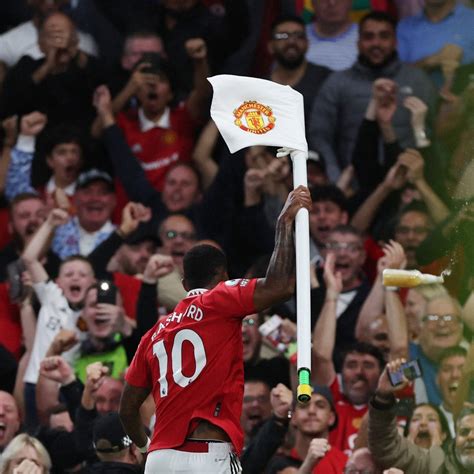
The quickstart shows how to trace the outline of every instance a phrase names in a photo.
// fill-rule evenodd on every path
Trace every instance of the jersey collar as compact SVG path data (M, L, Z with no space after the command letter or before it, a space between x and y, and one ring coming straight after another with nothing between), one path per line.
M202 288L191 289L187 294L186 297L195 296L202 294L210 290Z

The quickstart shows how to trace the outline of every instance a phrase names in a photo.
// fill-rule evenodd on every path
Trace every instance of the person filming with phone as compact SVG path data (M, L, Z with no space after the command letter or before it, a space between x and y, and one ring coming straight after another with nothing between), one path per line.
M402 359L396 359L388 364L379 379L376 391L369 404L369 448L378 464L383 468L395 467L407 473L434 473L438 474L447 473L466 474L474 471L474 410L473 405L462 408L457 418L456 425L456 437L450 442L445 450L439 445L442 443L432 443L431 447L421 446L407 438L399 436L397 432L395 407L396 401L394 393L406 387L410 383L405 374L401 376L402 383L393 386L390 375L400 373L404 374L402 366L406 361ZM430 421L428 421L426 430L429 430ZM437 425L433 420L432 424ZM435 432L434 427L431 432Z

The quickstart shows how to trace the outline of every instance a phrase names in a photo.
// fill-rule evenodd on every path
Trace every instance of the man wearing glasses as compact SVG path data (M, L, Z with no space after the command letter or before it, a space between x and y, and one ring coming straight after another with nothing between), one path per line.
M171 273L162 278L158 279L158 294L160 299L160 303L167 308L172 308L187 294L182 286L183 266L183 255L197 243L197 233L193 222L183 214L175 214L166 218L160 225L158 234L162 244L159 253L171 256L175 267Z
M331 72L328 68L308 62L305 57L308 49L308 40L303 20L299 17L293 16L285 16L275 21L272 28L272 36L268 44L268 49L274 60L273 68L270 75L270 80L279 84L288 85L302 94L304 99L305 123L309 124L309 116L315 98L323 82Z
M425 401L438 405L442 402L440 390L436 382L439 362L444 350L462 344L463 338L463 321L461 317L461 309L458 302L448 295L437 295L426 303L419 339L419 344L410 344L409 351L411 359L418 358L423 371L423 377L415 380L415 395L418 403Z

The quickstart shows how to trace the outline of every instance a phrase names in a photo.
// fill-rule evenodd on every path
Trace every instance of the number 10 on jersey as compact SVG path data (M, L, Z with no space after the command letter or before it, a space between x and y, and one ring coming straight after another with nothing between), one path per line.
M171 350L171 356L172 378L177 385L184 388L193 382L200 374L207 363L205 350L203 342L201 338L195 331L188 329L182 329L176 333ZM164 340L159 340L153 346L153 354L157 357L159 366L160 378L159 376L160 392L160 396L165 398L168 394L168 381L167 377L168 365L168 356L170 348L165 347ZM183 353L182 348L185 341L190 343L193 347L193 353L195 361L195 372L189 377L184 375L182 371L183 361Z

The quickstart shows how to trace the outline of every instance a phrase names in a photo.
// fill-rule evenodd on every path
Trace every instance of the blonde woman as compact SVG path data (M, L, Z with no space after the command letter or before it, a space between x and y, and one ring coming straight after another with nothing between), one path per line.
M1 460L0 474L46 474L50 472L51 466L51 460L49 454L39 440L26 434L21 434L14 437L3 452Z

